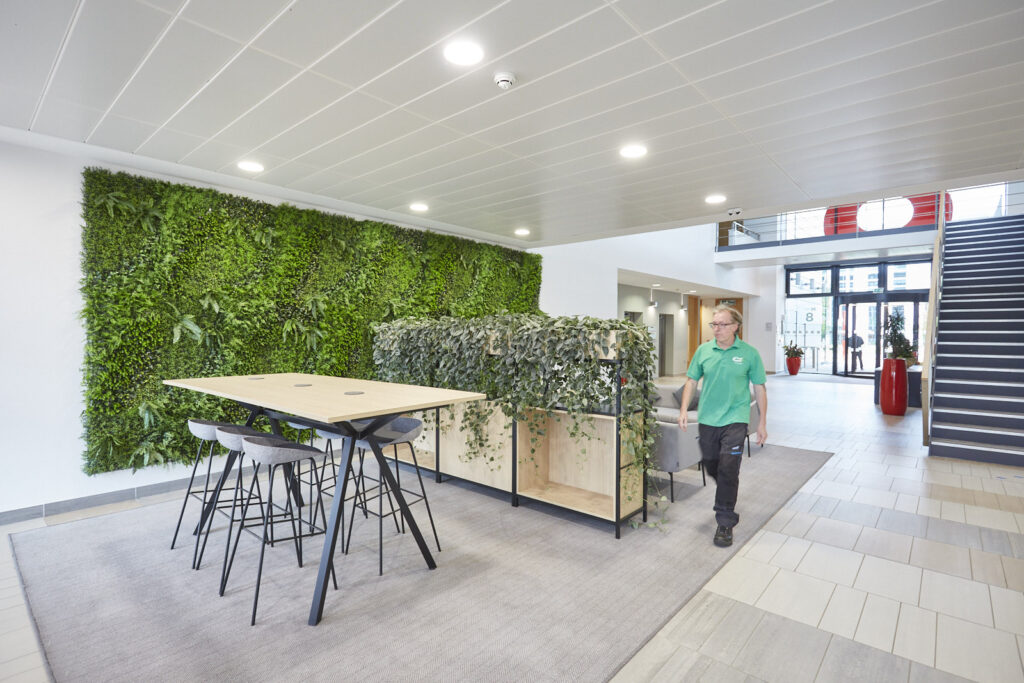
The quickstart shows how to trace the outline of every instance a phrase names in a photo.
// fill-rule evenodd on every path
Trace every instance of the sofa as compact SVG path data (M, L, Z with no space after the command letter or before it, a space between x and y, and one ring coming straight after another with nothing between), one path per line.
M655 385L656 395L654 399L654 406L656 415L655 444L653 456L653 469L669 473L670 484L670 500L674 503L674 473L700 464L701 454L698 442L697 414L700 392L699 387L694 393L688 410L689 428L685 433L678 425L678 419L683 387L663 386ZM748 458L750 454L750 434L755 433L761 414L751 394L750 413L747 435ZM702 469L702 480L706 483Z

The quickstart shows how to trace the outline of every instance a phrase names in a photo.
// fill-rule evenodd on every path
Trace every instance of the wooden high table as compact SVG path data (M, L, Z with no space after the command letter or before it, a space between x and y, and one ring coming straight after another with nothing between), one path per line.
M163 380L164 384L209 394L233 400L249 409L248 426L260 415L266 416L274 433L280 435L279 420L285 420L327 429L350 436L338 467L339 484L335 492L308 622L311 626L318 624L322 615L348 481L349 466L356 441L363 440L369 443L379 466L382 477L391 491L429 569L437 568L435 562L386 461L380 446L373 433L394 418L405 413L487 398L480 393L365 380L296 373ZM212 502L216 501L238 454L232 451L228 456ZM213 507L208 505L202 519L213 513ZM354 424L355 420L369 420L368 424Z

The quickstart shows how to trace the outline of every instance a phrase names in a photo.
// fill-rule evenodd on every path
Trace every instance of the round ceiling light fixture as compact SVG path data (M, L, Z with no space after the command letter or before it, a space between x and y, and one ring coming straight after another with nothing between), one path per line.
M620 148L619 152L622 157L631 159L643 157L647 154L647 149L644 145L636 143L631 143Z
M659 283L654 283L650 286L653 288L660 288L662 285Z
M426 212L429 208L428 204L421 202L414 202L409 205L409 209L413 211L420 212Z
M530 233L530 229L523 227L521 227L514 230L514 234L517 236L522 237L528 236Z
M444 49L444 56L447 61L460 66L470 66L478 63L482 60L484 55L482 47L478 44L472 41L466 40L456 40L447 44Z
M243 171L251 173L258 173L264 171L264 166L259 162L252 160L242 160L237 163L237 168Z
M709 204L720 204L725 202L727 198L724 194L710 194L705 198L705 202Z

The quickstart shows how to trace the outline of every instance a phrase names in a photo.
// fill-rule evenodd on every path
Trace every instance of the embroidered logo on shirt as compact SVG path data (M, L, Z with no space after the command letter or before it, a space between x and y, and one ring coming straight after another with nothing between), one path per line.
M743 358L739 356L734 356L733 358L732 356L732 361L736 364L742 364L743 362Z

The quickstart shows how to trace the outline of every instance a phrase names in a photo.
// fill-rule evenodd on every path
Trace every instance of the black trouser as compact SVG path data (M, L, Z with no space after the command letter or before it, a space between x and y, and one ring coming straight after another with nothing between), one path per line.
M717 522L720 526L733 527L738 523L739 517L735 510L738 492L739 473L742 460L744 441L747 435L748 424L744 423L735 423L724 426L716 427L698 424L698 435L702 456L702 464L706 473L717 482L714 508Z

